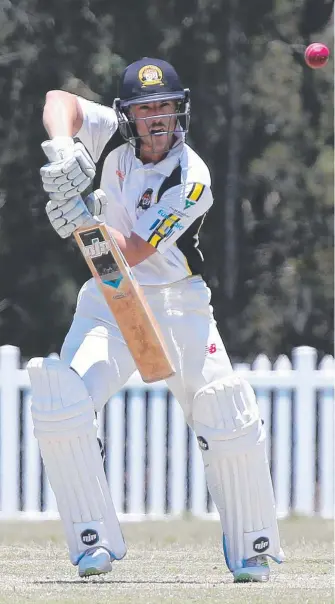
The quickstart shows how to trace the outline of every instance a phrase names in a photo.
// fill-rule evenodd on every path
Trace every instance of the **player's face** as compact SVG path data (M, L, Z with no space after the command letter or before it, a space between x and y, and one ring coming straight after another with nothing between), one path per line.
M173 143L174 132L176 127L176 102L173 100L165 100L161 101L156 101L148 103L133 105L131 109L132 115L135 120L138 134L141 139L141 149L147 153L151 153L156 156L162 155L170 148Z

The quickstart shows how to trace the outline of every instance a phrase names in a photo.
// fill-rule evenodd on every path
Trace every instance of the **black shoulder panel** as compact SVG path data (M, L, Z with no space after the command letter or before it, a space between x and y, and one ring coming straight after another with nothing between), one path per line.
M199 233L203 223L206 214L197 218L180 237L175 241L178 248L186 258L189 267L193 275L202 275L204 268L204 258L202 253L198 246L199 246Z
M174 169L170 175L170 176L166 177L161 186L158 192L157 197L157 202L159 202L164 193L169 189L180 184L181 184L181 167L179 163L178 166Z
M93 183L93 190L98 189L100 186L101 176L104 162L109 153L120 146L125 143L125 142L120 133L118 129L114 134L109 140L105 146L103 151L96 165L96 174Z
M203 273L203 267L204 259L199 247L199 234L205 215L203 215L196 219L185 232L176 240L175 244L185 257L189 267L193 275ZM178 165L173 171L170 176L166 177L161 186L158 192L157 198L157 202L159 202L165 192L169 189L180 184L181 184L181 167L179 163Z

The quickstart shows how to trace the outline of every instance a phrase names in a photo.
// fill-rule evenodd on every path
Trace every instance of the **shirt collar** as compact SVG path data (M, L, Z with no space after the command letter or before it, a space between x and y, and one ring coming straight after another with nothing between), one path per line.
M139 159L136 157L137 161L138 167L143 167L144 170L152 170L158 172L166 177L170 176L170 175L179 162L180 157L182 153L184 145L184 137L177 134L177 139L172 147L169 151L165 158L156 164L151 163L145 164ZM131 146L134 154L135 154L135 148Z

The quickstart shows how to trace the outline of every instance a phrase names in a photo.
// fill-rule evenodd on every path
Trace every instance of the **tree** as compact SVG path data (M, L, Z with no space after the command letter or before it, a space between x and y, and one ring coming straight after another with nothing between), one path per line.
M330 23L333 3L323 0L256 0L250 4L239 0L166 1L162 4L155 1L66 0L62 1L23 0L18 4L6 1L0 14L1 36L0 80L2 92L0 131L2 143L0 151L0 342L20 345L25 356L46 354L59 349L70 322L78 289L89 275L76 247L69 241L60 241L50 228L43 208L46 201L39 182L39 169L44 160L39 144L46 137L41 121L44 96L48 89L62 88L110 105L117 92L117 78L125 65L141 56L159 56L175 63L185 85L191 87L192 107L191 144L211 167L215 204L205 222L201 243L207 260L206 278L212 290L216 317L229 353L235 358L250 358L261 351L273 356L301 343L313 345L321 352L332 352L333 264L332 249L333 185L332 64L316 73L305 66L302 49L310 42L321 38L331 46L332 34Z

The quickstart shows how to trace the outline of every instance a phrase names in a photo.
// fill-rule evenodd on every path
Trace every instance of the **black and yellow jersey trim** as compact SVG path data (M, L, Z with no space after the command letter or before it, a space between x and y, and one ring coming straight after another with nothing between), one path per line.
M193 187L192 187L191 191L187 197L187 199L188 199L195 202L199 200L205 188L206 187L202 184L198 183L194 183Z
M157 248L159 243L165 238L169 236L173 229L174 225L180 221L180 217L179 217L174 214L170 214L159 222L153 232L149 237L148 241L153 247Z
M199 247L199 233L205 217L205 214L195 220L177 240L174 244L184 256L188 273L195 275L197 274L202 275L204 271L204 259ZM181 167L179 163L171 174L163 182L158 192L157 198L157 202L159 202L164 193L169 189L173 187L181 184ZM199 200L205 189L205 185L198 183L194 183L189 194L185 199L185 204L186 208L191 206ZM151 235L151 243L156 249L161 239L155 238L156 232ZM162 227L157 225L156 229Z
M204 214L196 219L180 237L176 241L176 245L185 258L187 266L188 272L193 275L203 275L204 269L204 259L201 251L199 248L199 234L205 218L206 214Z

